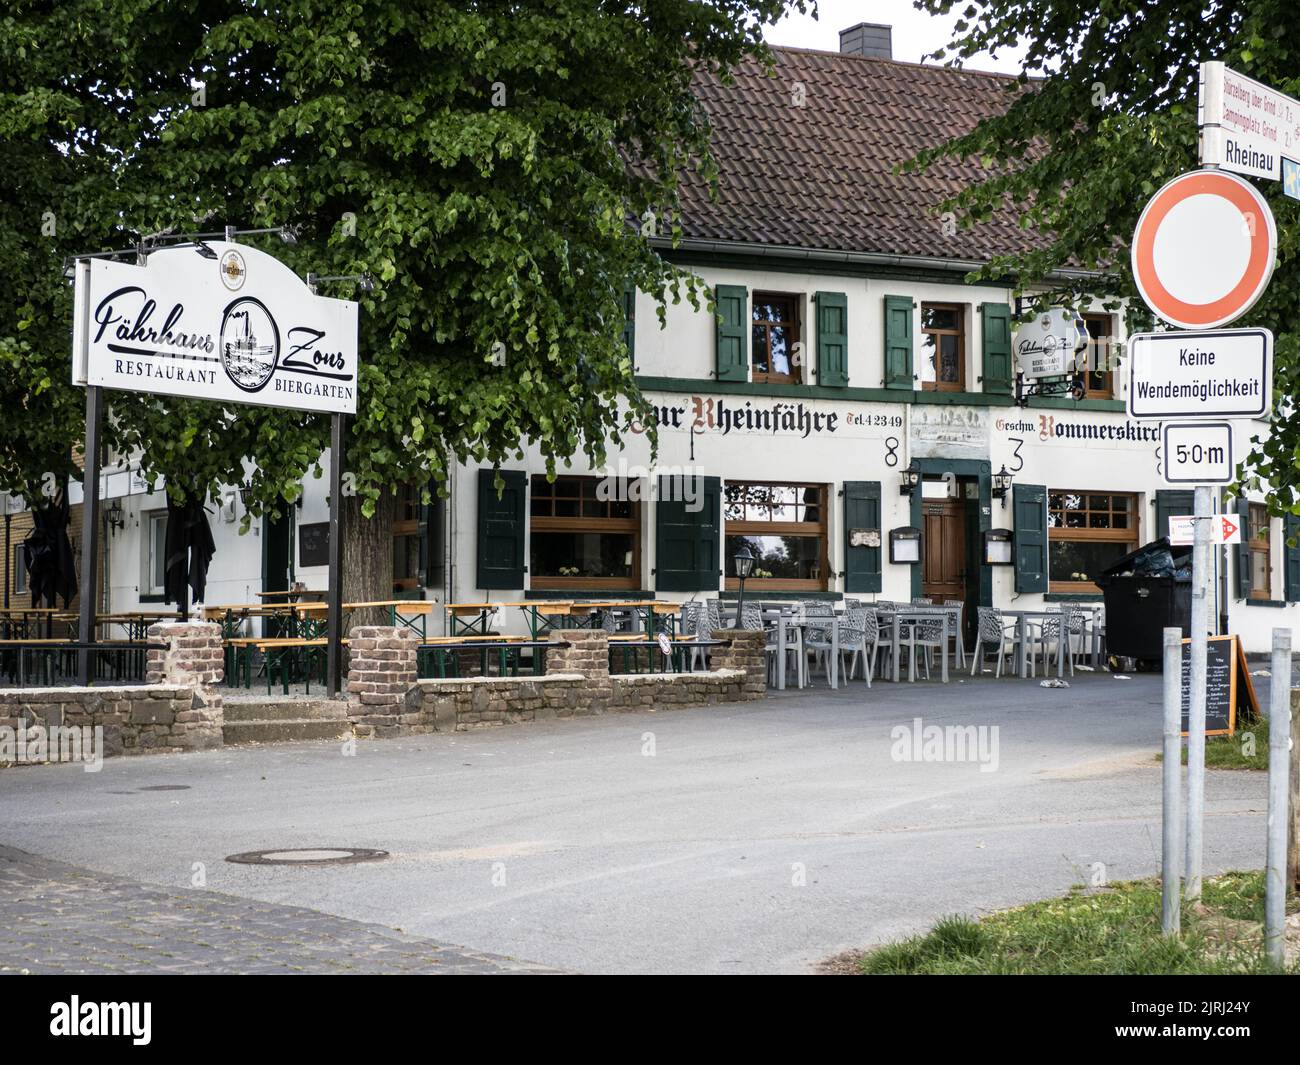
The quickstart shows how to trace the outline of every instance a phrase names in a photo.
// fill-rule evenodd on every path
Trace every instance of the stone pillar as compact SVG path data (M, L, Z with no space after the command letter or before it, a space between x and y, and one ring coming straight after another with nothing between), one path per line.
M166 645L147 652L146 683L153 685L173 685L191 688L190 708L175 713L171 725L171 746L199 749L219 747L223 742L224 707L220 685L224 678L224 655L221 625L203 622L167 622L151 625L147 631L147 643ZM132 710L133 723L146 724L144 720L136 721L141 712Z
M419 723L420 713L419 691L416 686L418 634L406 626L358 626L351 630L349 644L349 666L347 678L348 712L357 737L395 734Z
M742 671L746 675L741 685L741 698L747 700L761 698L766 694L766 633L760 630L744 630L725 629L713 631L712 639L727 641L722 645L713 649L711 662L714 669L730 669Z
M580 697L589 703L590 713L603 713L609 703L611 692L611 683L609 671L609 639L604 629L564 629L552 634L554 643L570 646L553 646L547 649L546 658L547 675L560 674L579 674L587 679Z

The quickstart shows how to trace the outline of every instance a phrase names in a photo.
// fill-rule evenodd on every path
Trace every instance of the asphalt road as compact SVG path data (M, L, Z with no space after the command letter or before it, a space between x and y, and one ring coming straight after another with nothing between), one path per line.
M308 909L561 969L595 972L805 972L826 956L921 930L946 913L978 913L1060 893L1077 883L1150 875L1158 870L1160 829L1160 678L1083 674L1066 690L1041 689L1036 681L986 680L779 693L754 704L601 717L360 744L352 757L332 742L113 759L95 774L74 766L23 767L0 772L0 843L88 869L187 892L200 869L209 891ZM1208 774L1206 872L1263 865L1265 774L1215 771ZM904 761L890 730L920 717L924 726L998 726L996 771L972 761ZM311 868L229 865L224 857L257 848L376 847L393 853L386 863ZM156 785L185 785L187 790L141 791Z

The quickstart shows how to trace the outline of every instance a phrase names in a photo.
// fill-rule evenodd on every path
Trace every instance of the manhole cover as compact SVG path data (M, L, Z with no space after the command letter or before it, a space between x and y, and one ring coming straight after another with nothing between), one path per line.
M158 785L154 786L145 786L137 790L144 792L190 790L191 786L185 785Z
M306 865L347 864L383 860L389 856L387 851L364 848L300 848L298 849L262 850L228 856L225 860L232 863L262 865Z

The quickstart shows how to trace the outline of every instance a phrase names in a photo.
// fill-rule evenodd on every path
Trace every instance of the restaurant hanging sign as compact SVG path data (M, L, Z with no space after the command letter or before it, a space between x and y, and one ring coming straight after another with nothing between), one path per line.
M329 413L356 413L358 356L357 303L318 296L284 263L250 246L214 241L204 246L216 253L216 260L200 255L192 245L151 251L144 266L102 259L81 259L76 264L73 351L73 384Z

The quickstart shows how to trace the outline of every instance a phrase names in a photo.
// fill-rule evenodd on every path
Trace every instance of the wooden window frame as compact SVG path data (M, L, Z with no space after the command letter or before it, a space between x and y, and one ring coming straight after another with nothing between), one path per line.
M746 588L760 594L764 591L827 591L829 575L828 509L830 497L829 485L822 483L777 481L729 480L724 483L722 491L722 542L724 553L727 537L748 535L759 536L785 535L818 538L820 543L819 571L823 576L812 579L751 577L746 579ZM752 520L731 521L727 519L727 489L739 486L765 486L805 490L811 488L819 492L818 506L821 519L817 522L792 522ZM739 590L739 580L731 572L733 568L730 558L724 557L722 561L725 578L725 588L730 591Z
M1250 559L1250 578L1249 599L1270 601L1272 597L1273 570L1271 558L1272 543L1270 537L1271 518L1266 504L1250 503L1248 516L1249 530L1248 544ZM1255 555L1262 555L1265 561L1266 587L1258 590L1255 585Z
M749 306L749 354L751 382L758 383L803 384L803 366L807 361L806 347L799 365L792 364L793 373L761 372L756 369L756 358L758 347L754 337L755 328L764 328L766 349L769 353L768 364L771 365L769 332L773 325L783 325L791 332L791 359L803 338L802 296L798 294L766 291L752 293ZM755 309L760 305L778 301L790 304L791 321L774 322L760 321L754 318Z
M1047 491L1048 507L1048 545L1047 572L1049 593L1084 594L1096 594L1098 590L1093 581L1061 581L1051 579L1051 542L1056 541L1076 541L1119 543L1127 545L1130 551L1136 550L1141 541L1140 532L1141 515L1136 493L1101 490L1086 490L1049 487ZM1053 513L1051 500L1054 495L1105 496L1111 499L1123 498L1129 500L1128 515L1132 525L1126 529L1111 529L1055 527L1051 524ZM1069 512L1088 514L1093 512L1091 506ZM1105 513L1112 514L1117 513L1112 503Z
M529 516L528 555L533 584L550 589L601 590L635 590L641 588L642 530L642 516L639 499L628 500L632 513L627 519L609 516L594 518L579 516L554 516L555 489L559 484L569 482L598 482L603 478L575 475L557 477L554 482L546 482L545 475L535 474L530 478L528 509ZM550 533L631 535L633 540L631 574L627 578L541 575L531 570L532 536L539 533ZM533 515L534 502L550 498L552 515ZM577 498L580 512L583 498L580 485ZM547 494L538 494L539 482Z
M1091 383L1092 374L1086 367L1083 375L1084 387L1084 399L1115 399L1113 369L1107 369L1104 373L1105 386L1101 388L1092 388ZM1115 337L1115 315L1103 313L1089 313L1082 315L1087 326L1099 321L1105 323L1105 363L1109 368ZM1089 341L1087 350L1090 362L1102 343L1100 339L1093 339L1089 330Z
M407 486L398 494L392 529L394 562L396 562L399 540L409 537L419 538L420 490L413 486ZM409 577L398 577L394 566L393 583L394 592L411 590L421 587L417 564L417 574ZM417 542L417 560L419 555L419 547Z
M923 360L927 357L925 337L955 336L957 340L958 348L957 362L959 374L958 382L942 382L938 380L939 368L937 361L934 368L937 380L931 381L920 380L921 389L925 391L954 392L965 392L967 380L966 364L968 349L966 334L966 308L964 304L926 301L920 304L920 341L918 345L918 358ZM952 311L956 315L957 325L954 329L926 328L925 317L927 309ZM937 355L939 348L937 339L934 346Z
M142 594L155 596L165 594L165 566L164 570L164 584L154 585L155 547L155 523L161 522L164 526L164 551L166 535L165 526L168 519L168 511L164 509L145 512L144 526L146 535L145 554L145 576L141 590Z

